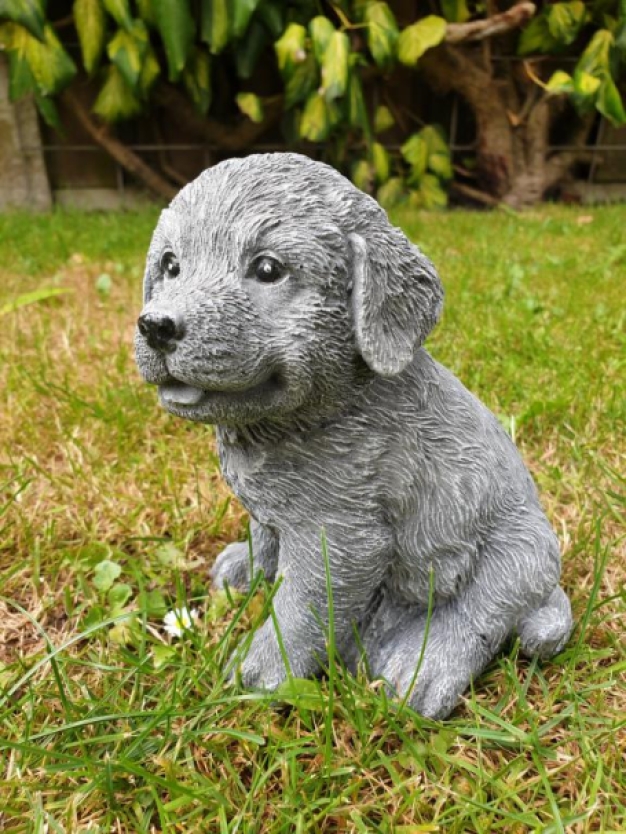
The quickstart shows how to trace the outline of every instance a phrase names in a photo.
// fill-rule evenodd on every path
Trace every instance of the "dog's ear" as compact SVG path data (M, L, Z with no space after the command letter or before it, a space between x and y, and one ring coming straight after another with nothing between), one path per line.
M433 265L400 230L391 226L385 218L381 224L376 223L367 233L367 242L360 234L349 234L352 251L353 275L353 309L357 346L364 359L371 369L383 376L393 376L405 368L438 320L443 306L443 288Z

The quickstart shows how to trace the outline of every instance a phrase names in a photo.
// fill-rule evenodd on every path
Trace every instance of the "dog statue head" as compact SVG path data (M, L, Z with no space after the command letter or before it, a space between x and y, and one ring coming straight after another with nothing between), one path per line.
M276 153L229 160L209 169L183 189L162 213L150 244L144 280L144 307L137 324L136 345L137 366L147 382L158 385L161 404L171 413L191 420L237 426L268 420L288 420L314 413L327 413L349 401L360 384L375 374L391 377L404 369L439 318L444 293L432 264L389 220L378 204L330 167L297 154Z

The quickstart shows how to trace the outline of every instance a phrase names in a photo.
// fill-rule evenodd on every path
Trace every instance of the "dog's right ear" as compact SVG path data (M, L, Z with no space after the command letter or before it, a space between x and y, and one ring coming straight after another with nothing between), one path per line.
M433 265L400 230L390 225L385 217L382 224L376 223L365 239L360 234L349 234L352 252L353 290L353 309L357 346L364 359L371 369L383 376L392 376L399 373L405 368L438 320L443 306L443 288Z

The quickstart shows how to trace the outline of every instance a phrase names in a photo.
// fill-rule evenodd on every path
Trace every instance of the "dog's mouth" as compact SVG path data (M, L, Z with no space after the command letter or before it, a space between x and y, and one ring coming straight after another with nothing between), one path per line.
M281 390L283 385L279 374L274 372L264 379L251 386L242 388L201 388L172 378L158 385L161 402L166 408L188 410L198 409L213 402L236 401L264 398Z
M194 406L200 404L205 398L208 392L203 389L199 388L187 384L173 380L159 386L159 391L162 401L166 404L188 406Z

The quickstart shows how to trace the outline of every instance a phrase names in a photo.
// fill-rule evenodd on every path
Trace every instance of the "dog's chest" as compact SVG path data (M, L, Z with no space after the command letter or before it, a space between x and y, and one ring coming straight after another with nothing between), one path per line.
M221 429L218 433L218 448L223 477L244 506L261 524L278 525L285 514L293 515L293 499L297 481L297 467L285 451L268 450L258 445L239 442L237 435L234 431Z

